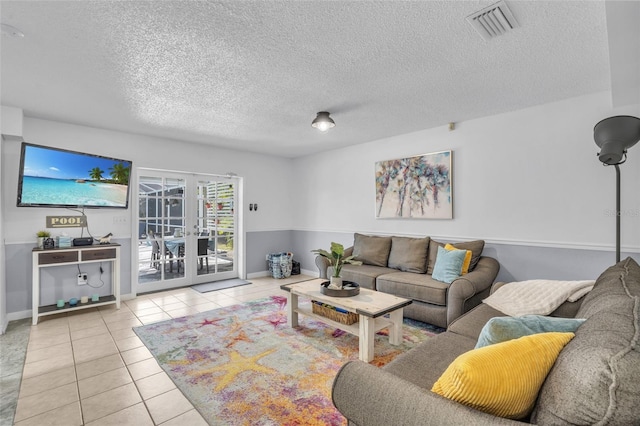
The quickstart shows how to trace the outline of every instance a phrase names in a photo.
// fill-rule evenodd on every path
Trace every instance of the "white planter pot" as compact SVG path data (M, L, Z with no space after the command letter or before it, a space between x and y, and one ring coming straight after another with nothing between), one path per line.
M37 247L41 249L43 248L44 238L45 237L37 237Z
M331 284L336 287L340 289L342 289L342 286L343 282L342 277L337 277L331 276L330 281Z

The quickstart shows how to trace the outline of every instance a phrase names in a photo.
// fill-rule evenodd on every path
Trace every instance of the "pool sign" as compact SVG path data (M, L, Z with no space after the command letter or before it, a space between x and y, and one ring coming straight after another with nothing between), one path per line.
M83 216L46 216L46 228L59 228L82 227L86 227L86 216L82 215Z

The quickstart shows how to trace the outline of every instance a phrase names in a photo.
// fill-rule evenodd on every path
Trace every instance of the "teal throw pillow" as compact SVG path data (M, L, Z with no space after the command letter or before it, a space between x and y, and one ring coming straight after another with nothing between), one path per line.
M536 315L527 315L520 317L495 317L489 320L482 329L475 348L479 348L490 345L538 333L553 332L575 332L586 319L561 318Z
M466 250L455 250L449 251L439 246L435 264L432 275L432 278L441 282L450 283L462 275L462 269L466 254Z

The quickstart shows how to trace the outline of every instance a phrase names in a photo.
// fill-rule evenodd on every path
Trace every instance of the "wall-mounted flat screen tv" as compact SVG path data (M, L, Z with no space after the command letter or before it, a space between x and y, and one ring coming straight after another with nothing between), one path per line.
M128 209L129 189L129 181L132 162L123 160L22 142L17 203L17 207L116 208Z

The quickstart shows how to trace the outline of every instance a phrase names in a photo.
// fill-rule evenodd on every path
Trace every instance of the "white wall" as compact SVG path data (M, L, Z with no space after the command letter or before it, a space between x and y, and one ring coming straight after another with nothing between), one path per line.
M290 206L290 160L276 157L215 148L208 146L130 134L25 117L23 136L27 142L124 159L133 161L134 169L141 167L212 174L222 174L234 172L244 179L244 201L260 204L258 212L245 215L245 231L290 229L292 214ZM45 226L45 216L60 214L60 209L26 208L16 207L20 142L7 142L3 146L2 192L5 203L5 236L7 243L22 243L35 241L35 232ZM116 238L131 238L131 208L126 211L110 209L87 211L91 233L97 236L112 232ZM127 215L127 223L114 225L112 217ZM274 192L274 184L279 186Z
M0 334L4 333L8 324L6 301L6 280L5 255L4 230L3 219L4 215L3 211L4 205L3 197L0 197ZM2 150L0 145L0 187L2 184ZM3 144L2 138L0 138L0 144Z
M505 279L540 275L543 268L553 277L564 268L561 261L589 258L580 254L585 248L600 258L599 250L612 251L615 243L615 169L601 166L596 156L598 149L593 140L593 127L600 119L619 114L640 115L640 104L616 110L611 108L610 93L605 92L461 123L450 133L445 126L292 160L164 139L129 134L25 117L23 137L27 142L133 160L134 168L144 167L217 174L235 172L244 179L244 204L259 203L259 212L245 213L244 226L260 244L260 253L253 253L253 264L261 265L265 251L293 250L302 255L303 269L314 270L310 250L342 235L347 244L355 232L402 235L424 235L454 239L485 239L507 273ZM454 220L375 220L374 162L438 151L454 150ZM59 210L15 207L20 143L6 140L2 145L0 169L3 211L0 234L4 233L7 253L35 242L35 231L44 227L46 215L60 214ZM640 253L640 144L630 149L628 162L622 166L622 252ZM131 238L132 218L130 209L126 213L121 210L90 210L89 217L92 233L99 236L113 231L116 238ZM506 259L496 244L507 250L520 244L524 250L517 261ZM535 256L546 257L544 262L534 265L528 255L530 247L551 248ZM24 305L29 298L30 288L12 296ZM128 223L115 225L112 217L127 215Z
M3 135L0 139L0 144L4 144L5 141L14 140L18 140L22 137L23 117L23 111L18 108L6 106L2 105L0 115L0 133ZM6 288L6 267L0 267L0 334L4 333L8 324L6 297L7 293ZM3 197L0 197L0 265L5 265L4 221L4 202ZM0 146L0 189L2 186L2 146Z
M244 231L256 241L271 240L274 248L281 251L289 245L289 234L281 232L290 230L293 212L291 206L291 160L268 155L247 153L204 145L124 133L88 127L25 117L23 135L27 142L124 159L133 161L134 171L140 167L199 173L223 175L232 171L243 179L243 190L240 196L246 211L243 217ZM16 203L21 143L15 140L3 141L0 168L3 210L1 231L4 235L5 260L1 264L6 272L6 285L0 291L1 302L6 304L7 319L12 320L29 316L31 303L31 249L35 244L35 231L45 228L46 215L66 214L59 209L33 208L17 208ZM122 295L131 293L131 229L137 229L137 218L132 218L133 208L127 210L113 209L87 209L86 213L92 235L97 236L112 232L116 241L123 244L121 280ZM265 269L263 243L259 248L246 247L246 254L247 273L255 273ZM72 237L80 236L80 228L71 228L64 230ZM251 202L259 205L258 212L248 212L247 205ZM114 217L126 217L126 223L114 223ZM134 191L129 202L135 202ZM54 235L61 231L52 229Z
M459 239L480 238L490 242L533 246L611 250L615 243L615 168L602 166L595 155L599 150L593 139L593 127L600 120L619 113L640 116L640 105L615 110L611 108L611 93L604 92L456 124L456 130L451 132L444 126L297 159L294 164L298 204L302 207L294 217L294 230L305 231L423 235ZM454 150L453 171L454 220L375 219L374 162L449 149ZM622 167L622 251L640 252L640 145L630 148L628 161Z

